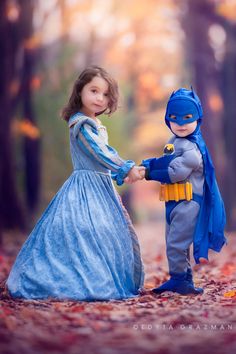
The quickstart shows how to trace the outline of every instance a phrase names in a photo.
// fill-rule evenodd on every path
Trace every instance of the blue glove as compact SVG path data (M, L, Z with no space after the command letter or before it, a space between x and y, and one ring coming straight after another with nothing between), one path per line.
M145 160L142 161L141 165L145 167L146 167L145 179L150 180L155 180L164 183L171 183L171 182L168 171L168 167L170 163L177 156L174 154L169 154L171 155L166 155L162 156L159 158L153 158Z

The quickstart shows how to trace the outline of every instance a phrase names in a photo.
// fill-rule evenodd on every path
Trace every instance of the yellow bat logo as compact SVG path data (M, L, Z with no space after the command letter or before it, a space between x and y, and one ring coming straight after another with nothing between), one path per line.
M172 144L166 144L164 147L164 154L169 154L167 155L174 153L175 149L174 150L174 145Z

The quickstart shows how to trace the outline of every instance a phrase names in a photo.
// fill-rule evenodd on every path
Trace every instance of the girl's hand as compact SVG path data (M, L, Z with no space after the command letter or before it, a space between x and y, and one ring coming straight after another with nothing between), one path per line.
M125 183L130 184L131 184L139 180L142 180L145 176L145 167L143 166L134 166L129 172L127 176L124 180Z

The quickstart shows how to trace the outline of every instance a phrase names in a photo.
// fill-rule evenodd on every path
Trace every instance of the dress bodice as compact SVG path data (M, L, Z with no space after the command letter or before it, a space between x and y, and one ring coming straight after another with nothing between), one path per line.
M91 170L102 173L111 174L112 178L116 181L117 185L123 185L124 179L135 164L133 160L126 160L122 159L114 148L108 145L108 137L106 129L104 126L99 124L91 118L86 116L82 113L79 112L72 116L69 121L70 133L70 146L73 165L75 170Z
M77 137L74 135L73 126L70 129L70 148L72 161L74 169L75 170L94 170L100 172L106 173L110 173L109 169L105 167L95 159L91 158L88 154L83 148L79 143L78 145ZM104 141L104 143L108 143L108 137L106 129L104 126L101 126L101 130L99 126L98 128L98 132L100 139Z

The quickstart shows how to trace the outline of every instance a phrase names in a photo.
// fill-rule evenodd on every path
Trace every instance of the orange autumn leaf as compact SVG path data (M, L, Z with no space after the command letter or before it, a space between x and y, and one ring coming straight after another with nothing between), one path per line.
M18 4L17 6L17 2L9 1L8 0L6 7L6 15L7 19L11 22L15 22L18 21L20 13L20 8Z
M217 5L216 9L219 14L229 20L233 22L235 22L236 20L235 12L236 10L236 2L234 1L227 1L225 0L220 2L219 1L219 5Z
M223 107L223 103L222 99L220 95L216 93L212 94L209 98L209 105L212 111L217 112L222 111Z
M41 78L38 76L34 76L31 81L30 85L33 90L36 90L40 88L41 84Z
M225 293L224 292L224 297L229 298L235 297L236 295L236 290L231 290L229 291Z
M28 50L33 50L40 46L42 40L41 36L42 35L38 33L36 34L35 34L24 41L24 48Z
M235 273L236 269L236 264L235 264L231 262L227 262L229 263L225 263L223 267L221 269L222 274L226 275L227 276L228 276Z
M83 305L76 305L72 307L71 310L72 313L77 312L79 313L84 311L85 310L85 306Z
M26 119L25 120L18 122L20 121L14 121L13 126L13 130L15 134L19 135L23 135L28 137L32 139L38 139L40 135L40 132L38 128L30 121Z

